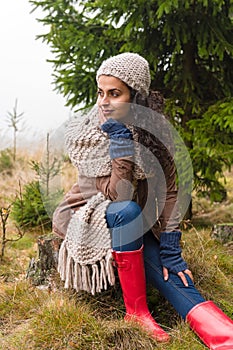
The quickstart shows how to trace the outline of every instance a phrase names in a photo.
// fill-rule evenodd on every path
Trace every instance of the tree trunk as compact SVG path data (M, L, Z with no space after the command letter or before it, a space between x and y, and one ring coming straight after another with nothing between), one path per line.
M34 285L48 284L49 279L50 275L57 269L59 249L62 242L62 239L51 234L46 236L42 236L38 238L38 255L37 259L32 258L29 265L26 277L30 279Z

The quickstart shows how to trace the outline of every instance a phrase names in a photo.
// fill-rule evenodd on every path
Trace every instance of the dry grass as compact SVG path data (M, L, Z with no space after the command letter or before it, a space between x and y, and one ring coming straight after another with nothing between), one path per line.
M3 322L1 328L0 349L9 350L33 350L37 349L46 350L74 349L87 350L91 349L95 350L120 349L125 350L182 349L190 349L190 341L193 345L192 349L203 349L205 348L196 337L183 322L179 322L169 331L172 337L171 344L158 344L146 334L135 326L125 323L122 318L100 317L88 302L78 301L67 292L42 290L32 287L27 281L20 281L14 284L7 285L0 295L0 307L6 311L1 316Z
M194 193L193 199L193 215L194 213L193 222L196 224L205 225L211 225L216 223L220 223L233 222L233 170L230 172L225 172L225 180L222 180L223 183L226 180L224 184L227 190L227 199L221 203L216 202L212 203L206 198L197 198Z
M57 275L54 276L54 282L51 288L41 288L33 286L25 277L30 258L36 256L37 252L36 240L39 232L27 232L21 240L7 246L6 255L0 266L0 350L108 350L156 350L200 350L206 348L166 301L161 297L157 291L149 289L148 294L149 307L158 323L171 334L171 342L167 344L158 344L146 334L136 327L123 321L124 311L124 306L120 289L116 287L94 297L86 294L77 294L72 291L65 291L57 280ZM183 233L184 246L183 252L195 277L195 282L197 287L207 299L211 298L217 304L231 317L233 317L233 256L230 246L223 246L211 239L211 226L202 228L190 225ZM233 185L232 174L228 174L229 196L227 203L211 205L206 201L195 203L195 216L205 219L205 214L209 213L208 220L214 219L224 221L231 210L233 202ZM6 201L5 197L12 195L17 191L17 181L20 177L25 182L30 181L34 176L34 172L30 170L28 162L32 157L25 154L18 162L13 177L5 177L3 182L4 198L2 191L1 200ZM59 182L67 191L75 180L76 172L69 162L64 162L64 170ZM40 152L37 153L36 160L40 160Z
M7 199L14 198L17 192L19 192L20 188L19 183L22 187L27 183L35 178L35 172L29 167L28 160L27 158L21 158L15 165L13 173L13 176L6 174L1 175L1 189L0 204L4 205L3 204L3 202L7 200Z
M70 350L74 349L87 350L105 350L109 349L136 350L171 349L176 350L205 349L205 347L190 329L179 317L170 305L154 290L148 290L149 306L155 318L171 335L171 342L167 344L158 344L138 328L123 321L124 307L120 290L116 287L94 297L88 294L77 294L72 291L66 291L62 288L60 283L53 284L52 288L39 288L32 285L25 278L26 271L30 256L35 256L36 251L35 246L36 237L26 235L22 240L15 243L7 249L7 258L0 267L0 349L5 350ZM233 291L233 256L228 254L227 247L223 247L210 239L210 229L197 230L193 227L184 232L185 243L184 250L185 257L194 273L196 285L205 297L213 299L231 318L233 313L232 295ZM58 275L54 275L55 282Z

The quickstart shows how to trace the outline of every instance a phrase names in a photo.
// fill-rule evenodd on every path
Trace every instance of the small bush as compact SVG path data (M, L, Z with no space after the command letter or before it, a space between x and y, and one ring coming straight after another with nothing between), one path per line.
M11 216L16 223L21 227L33 227L40 226L48 228L51 226L51 221L46 210L45 209L42 197L41 195L39 181L35 181L29 182L31 183L26 184L21 195L18 195L12 206Z
M12 175L12 171L14 167L13 156L12 151L9 149L5 149L0 152L0 171L1 175L3 173L11 176Z

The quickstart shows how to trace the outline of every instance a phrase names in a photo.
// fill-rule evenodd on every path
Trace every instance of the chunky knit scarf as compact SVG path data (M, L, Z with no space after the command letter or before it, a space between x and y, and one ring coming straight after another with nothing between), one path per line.
M102 193L98 193L95 195L91 195L86 204L77 211L72 217L69 223L66 235L59 252L58 270L66 288L73 288L78 291L83 290L93 294L107 288L108 284L114 285L115 279L112 263L111 244L111 238L105 217L106 209L111 201L106 199ZM112 172L111 161L109 154L109 137L99 128L98 113L96 106L90 112L83 116L78 118L70 123L66 133L66 144L69 156L72 162L78 169L79 174L87 177L94 177L109 176ZM135 164L133 176L135 180L142 179L152 175L153 171L148 161L144 162L141 160L145 158L145 149L141 150L138 142L138 136L133 127L128 126L132 131L135 144Z
M105 218L105 212L110 201L105 199L101 192L90 198L87 203L76 212L71 219L68 227L66 236L62 244L59 252L58 269L62 280L65 281L65 288L73 288L78 291L82 290L90 292L94 295L97 292L101 292L102 288L107 289L108 281L110 285L114 285L115 279L112 263L111 248L111 239Z
M110 141L107 135L101 129L99 123L97 106L95 106L89 113L74 120L70 124L66 134L66 144L71 161L78 169L79 174L88 177L98 177L110 175L112 170L111 161L109 153L109 147ZM153 174L153 168L150 161L145 157L151 157L151 151L141 145L143 144L139 142L139 135L136 127L131 124L127 124L127 126L131 131L133 135L135 156L134 157L134 173L133 175L135 179L143 179Z

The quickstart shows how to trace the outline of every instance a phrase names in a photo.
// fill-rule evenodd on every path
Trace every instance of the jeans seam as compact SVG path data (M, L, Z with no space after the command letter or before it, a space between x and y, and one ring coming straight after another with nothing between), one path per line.
M192 303L194 307L196 305L196 301L185 293L176 285L176 283L169 278L165 283L170 283L177 291L178 292L183 295L186 299ZM162 277L163 277L163 275L161 271L158 267L159 266L154 265L152 261L147 258L144 258L145 262L153 269ZM187 286L186 288L188 288Z

